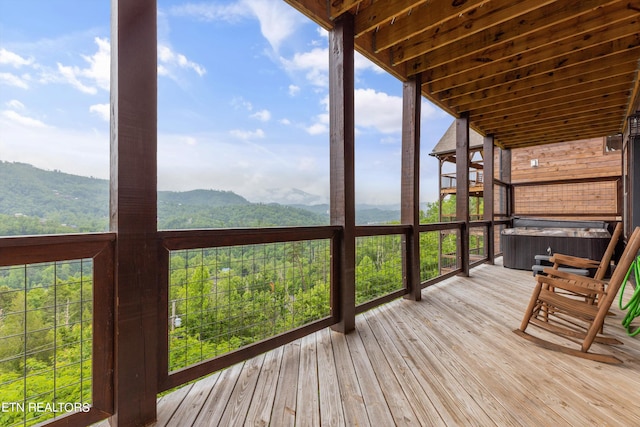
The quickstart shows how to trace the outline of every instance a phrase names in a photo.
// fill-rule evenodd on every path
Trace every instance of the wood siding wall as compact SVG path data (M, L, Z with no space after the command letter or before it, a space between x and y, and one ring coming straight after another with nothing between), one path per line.
M605 137L526 148L512 149L512 182L515 186L514 191L514 215L531 216L540 215L548 216L556 214L564 218L578 218L586 216L611 220L620 219L616 213L621 212L619 188L620 181L612 177L621 177L621 152L604 152ZM531 163L536 158L539 164L534 168ZM541 183L538 185L529 185L532 183ZM600 177L600 181L592 180Z

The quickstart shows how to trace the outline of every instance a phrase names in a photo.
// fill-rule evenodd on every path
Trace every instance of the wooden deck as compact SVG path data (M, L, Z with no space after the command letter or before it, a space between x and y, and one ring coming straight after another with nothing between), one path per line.
M640 397L640 337L628 338L620 325L621 315L608 319L606 331L621 338L626 344L612 351L625 362L616 366L581 359L542 349L511 332L519 325L534 282L530 273L485 265L472 270L469 278L456 277L424 290L422 302L398 300L358 316L356 332L345 336L327 329L235 366L159 398L157 426L228 426L232 425L377 426L407 425L440 426L535 426L640 425L640 413L636 410ZM611 348L595 348L606 352Z

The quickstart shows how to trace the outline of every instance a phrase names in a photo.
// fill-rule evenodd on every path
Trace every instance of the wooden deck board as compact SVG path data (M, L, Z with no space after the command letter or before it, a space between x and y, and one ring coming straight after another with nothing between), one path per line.
M640 414L634 410L640 398L640 337L628 338L620 324L622 316L616 304L611 310L618 315L607 319L605 330L625 343L617 348L597 344L597 350L614 354L625 362L620 365L608 365L543 349L511 332L519 326L534 284L531 273L485 265L471 270L470 277L454 277L424 290L422 301L397 300L357 316L356 332L346 335L326 329L175 391L159 399L157 427L167 425L335 426L370 425L442 426L455 425L520 425L525 426L640 425Z

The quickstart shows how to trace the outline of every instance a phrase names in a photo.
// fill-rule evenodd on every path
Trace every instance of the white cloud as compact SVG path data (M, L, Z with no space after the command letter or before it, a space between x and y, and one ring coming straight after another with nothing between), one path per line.
M375 72L377 74L384 74L385 72L384 70L374 63L360 54L359 52L355 52L354 59L354 69L356 74L363 72L367 70Z
M239 130L231 130L230 133L233 136L239 139L243 140L260 139L265 137L265 132L261 129L256 129L255 131Z
M247 6L259 21L262 34L270 44L274 52L278 52L282 42L293 34L299 26L306 22L301 14L280 0L242 0L241 3Z
M206 69L201 65L190 60L184 55L173 51L169 46L163 44L158 46L158 72L160 75L171 76L173 75L172 70L178 68L185 69L189 69L196 72L201 77L206 73Z
M402 120L402 98L397 96L392 96L382 92L378 92L373 89L356 89L354 94L356 127L372 128L385 134L401 132Z
M315 86L324 88L328 87L328 48L315 48L310 51L295 54L291 59L284 58L280 58L281 62L286 70L291 73L300 72L304 72L306 80L311 84Z
M12 100L8 101L4 104L8 107L13 110L24 110L26 109L25 105L21 102L17 100Z
M205 21L226 21L233 22L250 15L249 11L245 5L241 3L233 3L225 5L214 3L188 3L178 6L174 6L169 10L169 14L175 16L190 17Z
M197 145L197 140L195 137L191 136L184 136L181 138L183 143L189 146L193 146Z
M313 135L318 135L326 133L329 131L329 127L327 124L323 123L319 121L305 128L308 134Z
M110 104L96 104L89 107L89 111L97 115L102 119L108 122L110 119Z
M251 115L251 117L263 122L267 122L271 119L271 115L270 111L266 110L261 110Z
M4 48L0 48L0 64L5 65L13 66L15 68L19 68L23 66L31 65L35 61L31 58L24 58L17 54L13 52L9 51Z
M110 43L108 39L96 37L94 40L98 47L98 51L91 56L82 55L82 56L89 65L89 68L82 70L82 75L94 82L100 88L108 91L110 88L110 60L111 56L110 49Z
M231 101L231 105L236 109L245 109L248 111L252 111L253 107L252 103L246 100L243 97L239 96L238 97L234 97Z
M92 56L82 55L82 57L88 65L87 67L71 66L57 63L57 67L60 78L45 74L43 77L43 82L54 81L58 80L66 83L74 87L84 93L94 95L101 89L108 92L110 88L110 45L108 39L97 37L93 39L99 49Z
M300 87L296 85L291 84L288 89L289 95L293 97L298 95L300 92Z
M0 113L1 116L16 124L26 127L31 128L46 128L47 126L45 123L39 120L22 115L14 111L10 110L5 110Z
M84 93L93 95L97 93L97 89L93 86L89 86L83 83L79 78L82 74L82 70L77 67L67 66L57 63L58 71L63 81Z
M9 86L16 87L23 89L29 89L29 84L27 83L27 79L23 78L24 77L19 77L11 73L0 73L0 84L4 84Z

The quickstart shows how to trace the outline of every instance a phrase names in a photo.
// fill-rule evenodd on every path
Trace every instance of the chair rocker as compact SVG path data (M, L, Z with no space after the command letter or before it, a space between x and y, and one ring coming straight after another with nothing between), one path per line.
M562 277L543 275L536 276L537 282L519 329L514 330L515 333L545 348L583 358L608 363L623 363L620 359L608 354L597 353L589 351L594 342L611 345L623 344L619 340L601 333L603 328L605 318L623 282L627 272L640 249L640 227L636 227L628 242L626 247L611 278L606 281L580 276ZM580 345L579 349L541 338L524 332L531 325Z

